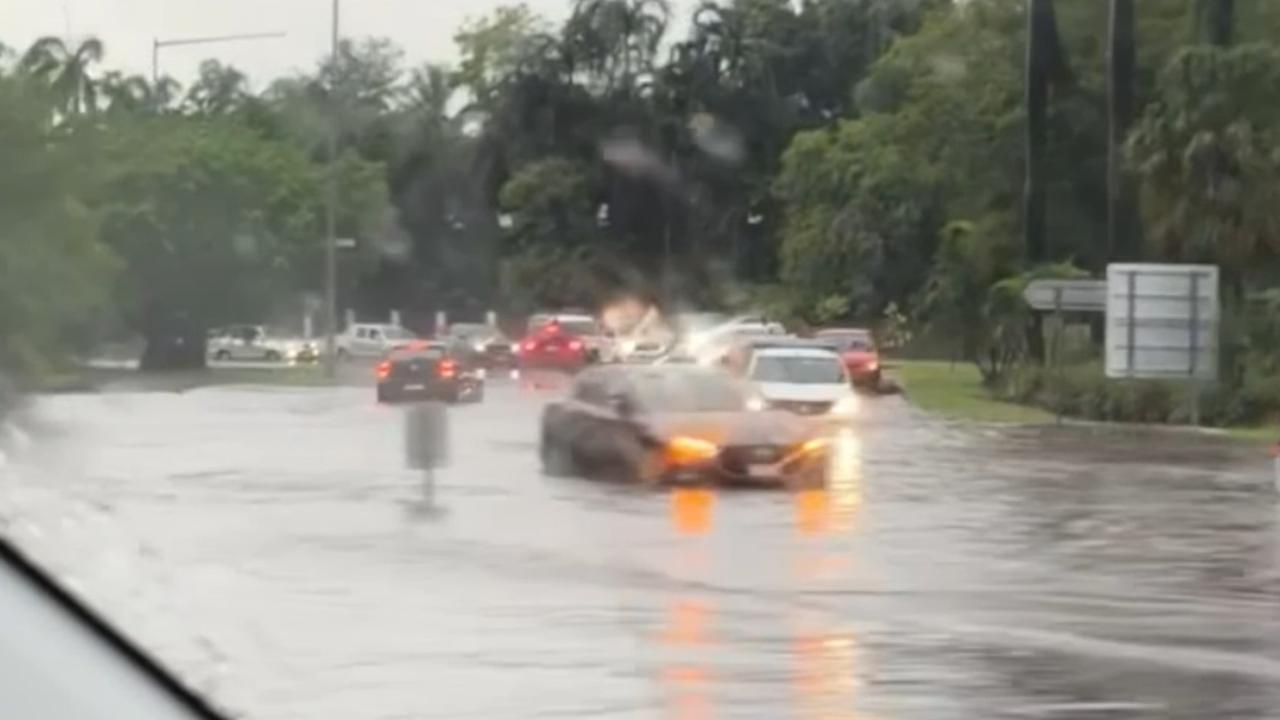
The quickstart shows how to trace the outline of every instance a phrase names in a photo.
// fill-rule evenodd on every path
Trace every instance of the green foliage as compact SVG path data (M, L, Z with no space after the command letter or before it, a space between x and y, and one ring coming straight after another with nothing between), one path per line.
M103 300L116 264L112 254L98 242L99 217L87 200L100 176L100 161L89 136L63 133L52 125L47 92L21 77L0 77L0 196L0 369L28 373L57 358L66 348L67 332L93 313Z
M128 320L148 334L178 321L201 329L211 324L257 318L286 292L301 287L316 287L323 237L319 220L323 177L320 170L292 145L268 142L237 123L212 119L196 121L177 118L143 118L112 124L104 142L113 172L100 197L105 210L103 239L127 262L118 298ZM345 192L339 227L353 229L365 223L383 201L380 168L346 155L339 166Z
M1192 47L1178 54L1160 76L1157 100L1149 105L1129 142L1129 158L1140 179L1143 211L1150 237L1161 257L1176 261L1219 262L1236 273L1245 275L1258 259L1280 251L1280 206L1273 200L1280 177L1280 106L1276 102L1280 85L1280 52L1272 46L1250 45L1225 50L1211 47Z

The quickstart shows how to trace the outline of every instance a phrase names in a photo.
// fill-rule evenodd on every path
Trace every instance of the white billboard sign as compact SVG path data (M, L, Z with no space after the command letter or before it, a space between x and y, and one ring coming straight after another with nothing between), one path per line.
M1218 298L1219 282L1218 267L1210 265L1136 264L1111 264L1107 270L1106 345L1106 372L1110 378L1139 378L1212 380L1217 377L1220 315Z

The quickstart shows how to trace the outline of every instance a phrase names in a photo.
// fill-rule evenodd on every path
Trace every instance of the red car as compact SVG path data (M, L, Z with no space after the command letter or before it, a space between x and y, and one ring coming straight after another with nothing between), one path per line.
M832 347L841 357L852 380L855 385L874 388L879 385L881 377L881 368L879 355L873 338L869 330L854 328L834 328L819 331L815 336L816 339Z
M589 351L583 339L577 335L569 332L557 323L553 322L539 327L519 343L517 350L519 361L519 366L523 369L551 369L569 371L577 371L589 363Z

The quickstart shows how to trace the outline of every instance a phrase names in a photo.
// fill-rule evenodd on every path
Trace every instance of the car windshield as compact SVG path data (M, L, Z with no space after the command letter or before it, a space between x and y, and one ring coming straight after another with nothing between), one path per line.
M869 336L862 334L847 334L829 333L818 336L818 341L837 350L862 351L872 351L876 348Z
M698 372L664 372L645 375L635 380L636 394L641 408L652 413L694 413L731 412L744 410L746 398L741 388L727 377L718 374Z
M759 382L772 383L828 384L845 382L844 368L836 357L797 355L761 355L756 358L751 374L752 379Z
M567 320L561 320L556 323L561 332L574 335L583 336L591 336L599 334L599 326L595 321L589 320L582 320L571 319Z

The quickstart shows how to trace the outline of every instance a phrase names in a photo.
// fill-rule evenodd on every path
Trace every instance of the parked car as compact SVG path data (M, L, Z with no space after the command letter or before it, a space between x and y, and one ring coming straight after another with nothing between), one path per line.
M469 347L476 359L489 369L509 369L516 367L516 357L514 345L497 329L486 324L474 323L457 323L449 326L439 338L452 344Z
M816 339L831 346L841 356L852 381L855 385L875 388L879 386L881 378L881 367L879 354L873 336L869 330L858 328L832 328L818 331L815 335Z
M316 360L319 354L317 345L314 341L272 335L263 325L234 325L210 330L207 341L207 350L209 358L220 361L278 361L311 362Z
M416 399L432 399L451 403L462 402L481 402L484 395L484 372L453 352L447 343L436 341L417 341L406 347L391 351L376 367L376 397L378 402L385 403Z
M616 341L597 319L585 313L570 312L541 313L531 316L527 324L528 338L537 338L550 327L555 331L578 338L584 345L587 363L609 363L618 361L618 350Z
M723 372L691 365L637 366L599 366L585 371L576 378L568 397L545 407L540 428L540 457L548 475L582 475L652 484L705 482L760 486L791 486L821 484L824 480L829 437L822 423L778 410L753 411L747 407L751 395L738 381Z
M351 325L335 338L336 355L340 358L362 357L373 358L386 356L391 351L408 347L412 342L418 339L416 335L400 326L388 324L356 323Z

